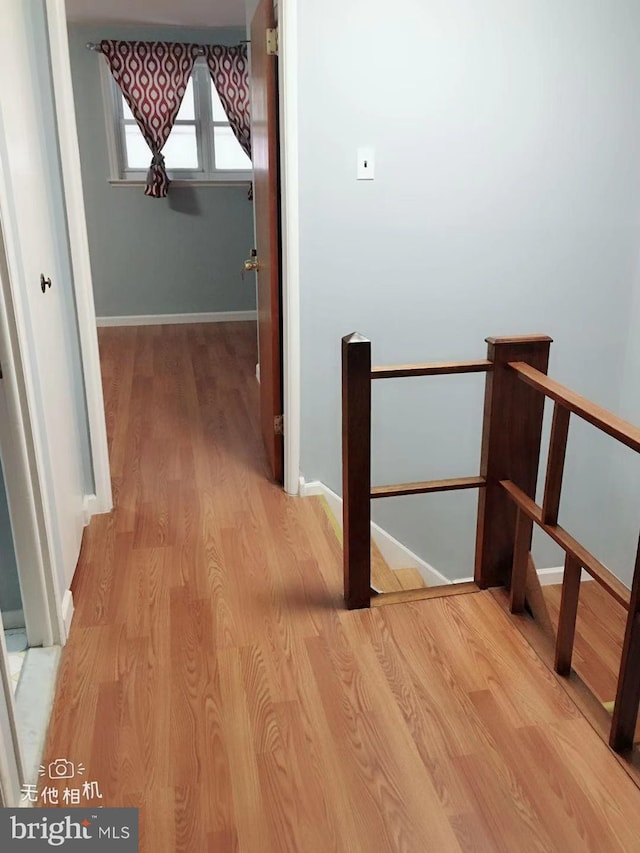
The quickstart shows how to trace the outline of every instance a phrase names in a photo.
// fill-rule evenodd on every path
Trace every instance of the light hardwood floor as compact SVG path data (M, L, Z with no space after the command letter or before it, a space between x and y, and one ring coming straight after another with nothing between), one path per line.
M87 765L84 779L98 779L103 797L97 804L139 806L144 853L269 853L506 851L638 851L640 847L640 792L488 592L347 613L341 606L341 548L318 498L292 499L268 481L258 428L254 333L251 325L213 325L102 329L100 337L116 508L112 516L95 518L87 532L74 585L76 615L63 657L45 759L64 758Z

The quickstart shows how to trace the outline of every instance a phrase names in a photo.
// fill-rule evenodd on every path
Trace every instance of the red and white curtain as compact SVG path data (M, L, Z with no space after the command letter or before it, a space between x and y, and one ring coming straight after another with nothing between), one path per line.
M160 198L167 196L170 181L166 172L162 150L173 127L196 59L200 52L198 45L167 42L155 42L102 40L100 48L152 153L151 165L147 177L145 195Z
M245 153L251 158L251 138L247 52L246 45L232 46L211 45L206 47L206 56L210 73L233 132Z

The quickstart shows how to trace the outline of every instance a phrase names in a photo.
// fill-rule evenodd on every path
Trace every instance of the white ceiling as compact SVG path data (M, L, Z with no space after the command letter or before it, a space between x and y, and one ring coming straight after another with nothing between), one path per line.
M67 0L66 6L68 20L79 23L137 23L199 27L221 27L245 24L245 7L244 0L169 0L105 0Z

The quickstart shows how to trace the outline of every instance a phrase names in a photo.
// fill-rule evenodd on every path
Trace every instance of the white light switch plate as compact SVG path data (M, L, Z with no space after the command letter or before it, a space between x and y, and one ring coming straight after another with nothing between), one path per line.
M375 152L373 148L369 147L359 147L357 153L357 180L373 180L375 176Z

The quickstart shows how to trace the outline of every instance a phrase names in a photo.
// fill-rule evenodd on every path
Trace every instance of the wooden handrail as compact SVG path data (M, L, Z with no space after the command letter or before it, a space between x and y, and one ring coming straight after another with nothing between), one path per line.
M569 675L579 591L580 569L584 568L614 599L628 610L616 696L609 740L610 746L618 752L627 752L633 748L640 698L640 542L634 570L632 591L628 590L612 573L557 524L558 512L570 413L576 415L635 452L640 452L640 428L634 425L551 379L530 365L514 359L509 366L523 382L555 401L555 408L545 489L544 506L540 507L512 483L505 481L501 483L523 513L535 522L565 550L566 558L557 639L555 667L558 674ZM519 560L514 557L512 579L519 583Z
M626 609L629 607L630 592L604 565L566 531L561 526L545 524L542 515L542 508L537 504L517 486L509 480L502 480L500 484L519 508L572 557L621 605Z
M382 486L372 487L371 492L371 499L449 491L486 487L486 480L482 477L467 477L465 478L456 478Z
M493 365L490 360L476 360L474 361L431 363L408 365L384 366L373 367L371 371L371 379L401 378L425 376L462 374L492 371Z
M371 367L371 343L357 333L343 339L343 505L345 601L349 609L404 602L453 593L462 594L495 586L510 586L510 605L512 613L524 613L527 596L532 596L528 576L534 523L565 550L565 565L554 665L559 675L570 676L582 568L628 612L625 636L609 743L618 753L632 749L640 699L640 544L631 592L592 554L557 523L559 512L570 417L573 413L636 452L640 452L640 429L546 376L551 338L541 335L488 339L487 360ZM378 379L460 374L487 373L479 476L415 482L371 487L371 382ZM370 503L372 499L477 488L479 493L474 584L431 588L371 596ZM535 502L545 397L555 400L544 493L543 507Z
M635 451L640 452L640 428L623 419L565 387L529 365L521 362L510 362L509 367L513 369L523 381L557 402L565 408Z

